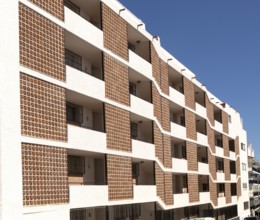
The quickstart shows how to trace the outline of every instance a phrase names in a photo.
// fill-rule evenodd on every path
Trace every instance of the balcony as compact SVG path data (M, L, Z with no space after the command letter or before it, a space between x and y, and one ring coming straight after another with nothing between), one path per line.
M152 67L151 63L150 63L141 57L131 50L129 50L129 65L130 67L146 77L150 79L151 79L152 75Z
M153 117L153 104L150 103L142 99L137 97L138 96L130 95L131 109L134 113L142 116L145 117L152 119Z
M221 197L218 197L218 207L222 207L226 205L226 197L221 194Z
M104 100L105 98L105 86L104 81L85 73L67 65L66 66L66 74L67 88L74 91L100 100Z
M102 49L103 45L103 33L102 31L87 20L75 13L73 11L66 7L64 7L65 19L65 29L78 36L84 40L101 49Z
M197 132L197 141L200 145L207 146L208 144L208 139L207 135Z
M195 104L196 112L198 115L204 118L207 118L207 114L206 109L205 107L196 102Z
M230 174L231 178L230 182L231 181L232 182L236 182L237 177L236 174Z
M134 203L145 203L149 202L156 201L156 186L154 185L134 185L133 189L134 191Z
M219 132L223 132L223 124L216 120L215 121L215 130Z
M154 160L155 158L155 148L154 144L149 143L133 139L132 140L132 151L133 157L146 159L149 160Z
M221 172L217 171L217 181L220 182L224 182L225 180L225 173L222 172L224 171L219 171Z
M198 165L198 173L201 174L208 175L209 173L209 165L206 163L199 162Z
M175 172L182 173L186 173L188 172L188 168L187 161L186 159L182 159L172 158L172 163L173 171Z
M225 156L224 155L224 151L223 148L216 146L215 150L216 148L216 156L221 157Z
M232 196L231 199L232 203L237 203L238 201L237 196Z
M189 204L189 193L184 193L182 194L175 194L173 195L174 203L174 207L176 208L180 208L188 206L186 205Z
M184 127L178 124L171 122L171 135L177 138L182 139L186 139L186 127Z
M199 194L200 202L201 204L210 203L211 199L210 201L210 192L200 192Z
M169 91L170 99L174 102L182 106L185 106L185 99L184 94L175 89L176 88L170 87Z

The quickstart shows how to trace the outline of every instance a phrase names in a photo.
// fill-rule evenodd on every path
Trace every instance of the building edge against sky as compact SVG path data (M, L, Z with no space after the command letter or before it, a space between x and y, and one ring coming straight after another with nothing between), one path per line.
M0 2L1 34L0 49L0 96L0 209L1 219L66 219L184 219L197 216L212 216L226 219L238 216L246 216L250 213L248 196L247 149L247 138L238 112L209 92L204 85L197 81L195 75L160 46L160 37L150 35L145 29L145 24L126 9L118 1L110 0L65 1L65 8L62 0L44 2L37 0L21 0Z

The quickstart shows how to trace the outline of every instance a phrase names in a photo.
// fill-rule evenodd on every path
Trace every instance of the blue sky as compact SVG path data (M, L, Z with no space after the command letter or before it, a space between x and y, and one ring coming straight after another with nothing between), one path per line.
M174 0L162 1L140 0L121 0L119 1L131 11L146 24L146 28L151 34L160 36L162 46L187 67L196 74L196 78L201 82L206 85L207 89L215 95L221 100L228 103L241 114L244 122L244 127L248 133L248 140L253 143L257 158L260 160L260 85L260 1L258 0L210 0Z

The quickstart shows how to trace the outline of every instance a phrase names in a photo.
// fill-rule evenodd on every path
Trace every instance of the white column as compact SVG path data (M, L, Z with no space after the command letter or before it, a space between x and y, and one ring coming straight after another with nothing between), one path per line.
M6 1L0 1L0 25L1 29L0 34L0 218L1 220L18 219L16 220L22 219L22 212L23 208L22 199L22 175L20 129L20 101L19 78L19 27L18 0L8 0Z

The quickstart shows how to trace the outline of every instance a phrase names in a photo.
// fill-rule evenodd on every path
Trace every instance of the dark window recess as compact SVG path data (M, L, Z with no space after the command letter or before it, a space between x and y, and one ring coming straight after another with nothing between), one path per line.
M223 171L224 170L224 166L223 161L218 161L217 164L217 170L219 171Z
M170 220L174 219L174 210L165 210L164 213L164 220Z
M203 183L202 186L202 191L204 192L208 192L209 190L209 185L205 183Z
M65 61L66 65L68 65L81 71L82 71L82 60L81 56L78 55L71 51L67 49L65 49Z
M236 196L237 194L237 187L236 183L231 183L231 196Z
M249 208L249 202L244 202L244 210L250 209Z
M233 152L235 151L235 144L234 140L229 140L229 150Z
M71 210L70 213L70 220L85 220L86 218L86 210L84 209L79 209L75 210Z
M139 175L139 163L133 163L132 166L132 174L133 178L137 178Z
M141 208L140 204L131 204L133 205L129 205L129 211L130 217L137 218L141 215Z
M183 178L183 188L187 188L188 184L188 182L187 175L184 175Z
M185 127L185 117L184 116L180 116L180 121L181 125Z
M69 154L68 159L68 174L72 176L82 176L85 172L85 162L84 157L76 156L70 156Z
M221 147L223 147L222 139L221 138L217 138L216 141L216 146Z
M128 210L129 212L128 207L127 205L121 205L119 206L115 206L114 209L114 218L115 220L119 220L127 218L129 215Z
M135 46L133 44L129 43L128 44L128 49L129 49L134 52L135 52Z
M136 85L132 83L130 83L129 86L129 90L130 94L137 96L136 95Z
M68 7L68 8L77 14L80 14L80 8L76 5L70 1L68 0L64 0L64 6Z
M76 124L79 125L83 122L83 107L81 106L70 103L67 103L66 106L66 114L67 122L70 123Z
M132 121L131 126L131 138L136 139L138 135L138 124L137 123L133 123Z
M186 146L182 146L182 158L185 159L186 159Z

